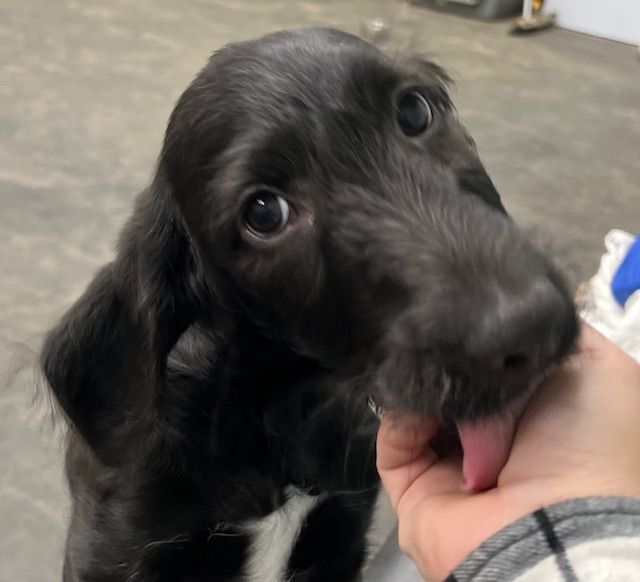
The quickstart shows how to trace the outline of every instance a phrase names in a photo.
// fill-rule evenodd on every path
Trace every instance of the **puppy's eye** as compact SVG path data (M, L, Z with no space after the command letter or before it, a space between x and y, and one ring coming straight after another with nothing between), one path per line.
M396 115L397 121L403 132L409 136L415 136L425 131L432 121L432 111L426 99L417 91L413 90L409 90L402 94L398 100L396 107Z
M266 191L257 193L248 203L244 211L244 221L249 230L255 234L263 237L268 236L272 236L282 231L287 224L289 217L289 204L280 196Z

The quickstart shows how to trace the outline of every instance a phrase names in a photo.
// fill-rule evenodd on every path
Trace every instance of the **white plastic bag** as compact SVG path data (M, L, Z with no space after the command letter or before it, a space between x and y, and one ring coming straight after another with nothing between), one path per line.
M581 301L580 315L586 321L640 362L640 290L635 292L627 301L624 308L617 303L611 291L611 282L618 267L624 258L635 237L630 234L620 230L612 230L606 236L604 240L607 251L602 257L599 270L588 284Z

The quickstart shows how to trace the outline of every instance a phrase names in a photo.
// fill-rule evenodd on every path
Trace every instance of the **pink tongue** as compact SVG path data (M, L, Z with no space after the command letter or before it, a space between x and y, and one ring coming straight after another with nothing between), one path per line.
M497 483L498 477L508 459L515 430L516 420L511 414L507 414L502 417L493 417L471 422L458 422L457 427L464 454L463 463L463 488L468 491L480 491L494 487Z
M470 492L479 491L492 488L497 485L498 477L509 457L517 423L522 415L526 406L535 390L536 386L532 385L530 389L510 404L502 414L484 418L471 422L464 422L460 421L456 423L463 452L463 489Z

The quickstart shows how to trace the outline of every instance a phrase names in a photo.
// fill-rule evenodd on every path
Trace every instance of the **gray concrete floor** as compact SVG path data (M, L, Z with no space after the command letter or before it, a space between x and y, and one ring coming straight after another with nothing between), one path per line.
M83 289L94 270L111 256L113 239L128 212L134 195L148 181L168 115L176 98L213 49L229 41L255 36L275 29L313 25L334 26L357 32L366 18L383 17L392 25L392 48L429 54L450 69L457 81L457 101L461 117L474 134L487 165L515 218L553 240L562 264L567 265L575 282L596 270L604 233L615 226L636 232L640 227L640 62L635 48L557 30L518 39L506 35L508 23L482 23L455 18L395 1L161 0L3 0L0 4L0 343L0 578L4 582L58 580L68 506L61 474L61 440L43 418L46 405L32 406L34 383L30 368L42 332Z

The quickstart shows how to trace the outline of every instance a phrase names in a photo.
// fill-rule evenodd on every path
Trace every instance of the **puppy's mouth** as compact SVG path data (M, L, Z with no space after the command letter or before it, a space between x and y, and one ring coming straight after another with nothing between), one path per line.
M461 452L463 458L462 465L463 479L461 485L462 491L477 492L493 488L497 485L499 476L508 460L511 450L517 426L529 402L539 386L548 375L548 372L541 374L523 391L515 398L504 406L500 412L476 418L449 421L445 420L441 421L441 429L431 445L440 456L446 456L454 452ZM384 413L384 409L378 405L370 397L370 406L379 417Z
M527 390L507 405L501 413L473 420L465 420L455 422L458 438L462 449L463 459L463 478L462 489L469 492L476 492L492 488L497 485L499 476L508 460L511 450L517 426L529 402L536 391L544 376L541 375Z

